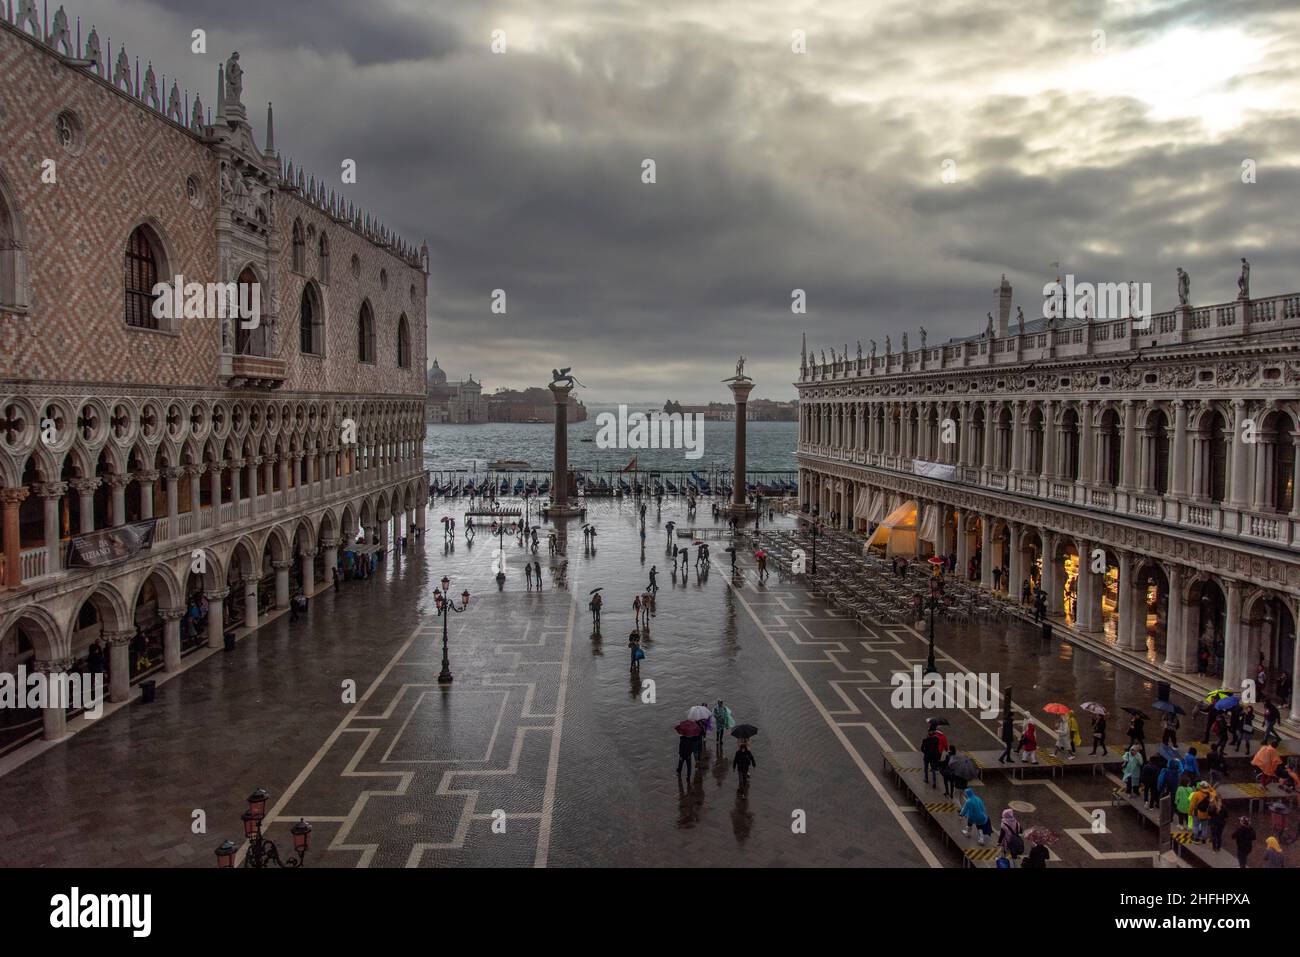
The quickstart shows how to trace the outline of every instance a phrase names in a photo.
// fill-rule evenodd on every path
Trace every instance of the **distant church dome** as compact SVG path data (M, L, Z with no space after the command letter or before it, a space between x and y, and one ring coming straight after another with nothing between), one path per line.
M435 357L426 377L426 384L430 386L439 385L445 385L447 381L446 373L439 367L437 359Z

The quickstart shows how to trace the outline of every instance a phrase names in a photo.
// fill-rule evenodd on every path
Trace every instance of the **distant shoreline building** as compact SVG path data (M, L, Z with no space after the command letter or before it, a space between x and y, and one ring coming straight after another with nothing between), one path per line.
M776 421L795 422L799 420L799 404L797 399L784 402L767 399L757 399L747 402L746 421ZM685 405L673 400L667 400L662 410L666 413L702 414L706 421L735 421L735 407L733 403L712 402L705 405Z
M483 384L471 375L465 380L450 383L435 357L426 377L426 420L431 423L450 424L477 424L489 422L554 423L554 399L548 390L535 387L521 391L503 388L488 396L483 396ZM585 406L574 397L569 396L569 422L584 422L588 416Z

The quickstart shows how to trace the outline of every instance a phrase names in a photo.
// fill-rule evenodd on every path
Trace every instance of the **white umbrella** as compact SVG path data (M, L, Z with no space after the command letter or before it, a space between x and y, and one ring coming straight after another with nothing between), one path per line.
M706 720L712 717L712 711L705 706L699 705L691 707L688 711L686 717L691 720Z

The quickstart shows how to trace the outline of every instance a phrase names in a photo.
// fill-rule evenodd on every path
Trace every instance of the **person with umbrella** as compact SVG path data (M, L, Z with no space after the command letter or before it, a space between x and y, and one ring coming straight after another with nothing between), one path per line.
M695 740L695 756L697 763L702 762L704 740L711 729L712 719L712 712L705 702L691 707L688 711L687 718L695 722L699 725L701 733Z
M1091 755L1096 755L1099 749L1103 756L1108 753L1105 742L1106 724L1106 709L1096 702L1085 702L1081 707L1093 715L1092 720L1092 729L1093 745Z
M984 846L986 837L992 833L991 824L984 803L976 794L972 788L968 787L963 790L964 800L958 813L961 818L966 822L962 829L962 835L968 836L972 828L976 829L978 845Z
M599 631L600 621L600 612L602 604L602 599L599 593L602 589L596 588L589 593L591 596L589 606L592 613L593 627Z
M1047 705L1045 710L1058 716L1058 723L1055 735L1054 749L1052 754L1053 758L1071 749L1072 735L1069 717L1070 713L1069 709L1062 705Z
M940 762L942 754L940 739L935 730L930 728L920 744L920 750L923 761L923 781L937 788Z
M1001 732L1001 736L1005 747L1004 751L998 758L999 763L1013 762L1012 751L1015 741L1013 716L1009 708L1004 711Z
M741 739L733 759L732 766L738 773L739 777L738 794L743 796L747 795L750 771L757 766L756 760L749 749L748 739Z
M695 739L699 736L700 730L696 722L687 720L679 723L676 728L679 734L679 749L677 771L680 788L683 766L686 771L686 785L690 787L692 771L692 759L695 753Z
M1022 827L1012 808L1008 807L1002 812L998 843L1001 852L1013 866L1016 859L1023 855L1025 846L1022 831Z
M1159 709L1165 712L1162 721L1162 744L1177 748L1177 734L1180 724L1177 714L1177 707L1167 702L1157 702L1156 707L1163 705L1168 706Z
M644 659L645 653L641 645L639 632L634 628L629 634L630 664L631 669L635 671L639 668L640 661Z
M1050 856L1049 844L1054 842L1056 836L1045 828L1035 827L1030 830L1027 835L1032 846L1022 866L1026 868L1037 869L1045 869Z

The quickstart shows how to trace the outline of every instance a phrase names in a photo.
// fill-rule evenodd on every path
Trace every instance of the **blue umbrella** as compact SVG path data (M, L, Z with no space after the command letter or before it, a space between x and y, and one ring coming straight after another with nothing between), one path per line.
M1217 700L1214 705L1214 709L1223 711L1230 710L1238 706L1240 702L1239 696L1235 695L1231 695Z
M1162 744L1157 751L1158 755L1166 760L1181 760L1181 755L1177 750L1167 745Z

